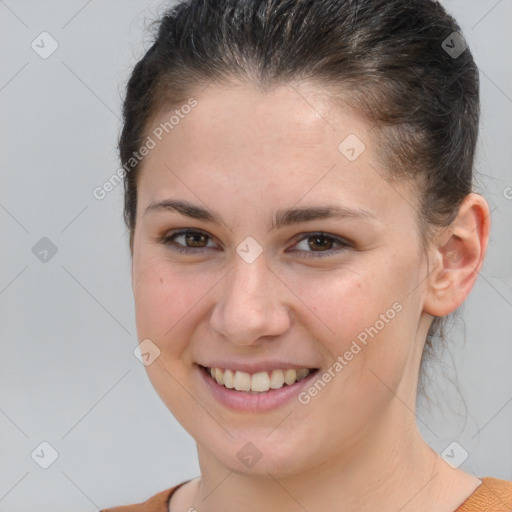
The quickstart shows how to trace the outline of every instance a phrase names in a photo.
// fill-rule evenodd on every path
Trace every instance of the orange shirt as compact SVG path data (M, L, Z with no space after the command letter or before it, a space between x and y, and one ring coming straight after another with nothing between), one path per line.
M491 477L480 478L482 483L464 502L464 503L453 512L512 512L512 481L507 481L498 479ZM181 486L191 480L188 480L176 486L161 492L152 497L143 503L117 507L102 510L99 512L168 512L168 504L173 493Z

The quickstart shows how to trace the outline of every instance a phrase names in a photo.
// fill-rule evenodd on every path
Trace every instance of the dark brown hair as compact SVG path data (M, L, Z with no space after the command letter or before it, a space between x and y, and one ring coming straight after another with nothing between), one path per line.
M418 184L420 202L419 221L422 238L426 241L433 228L449 225L455 217L462 200L473 188L473 163L479 124L479 94L478 71L469 49L464 49L460 27L436 0L187 0L170 7L158 21L154 43L135 67L128 82L123 110L124 123L119 143L121 163L134 162L125 176L124 218L130 233L130 246L132 250L137 206L137 179L142 164L132 158L144 141L154 116L163 108L175 107L186 102L199 87L215 81L221 83L244 82L268 90L273 84L311 82L332 93L333 99L353 106L378 129L374 131L382 151L383 162L390 179L411 178ZM424 356L432 349L432 337L442 334L443 318L435 318L429 330ZM458 45L459 52L449 51Z

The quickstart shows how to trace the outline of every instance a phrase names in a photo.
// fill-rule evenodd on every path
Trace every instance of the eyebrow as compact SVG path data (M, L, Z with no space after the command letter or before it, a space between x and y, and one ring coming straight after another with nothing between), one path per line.
M377 218L373 212L359 208L351 209L344 207L327 205L326 206L295 208L286 209L277 211L273 220L271 230L278 229L283 227L310 221L325 219L341 219L348 218L373 220ZM144 211L144 215L154 211L174 211L184 216L195 219L227 227L225 223L219 215L207 208L198 206L183 200L166 199L158 202L153 202L148 205Z

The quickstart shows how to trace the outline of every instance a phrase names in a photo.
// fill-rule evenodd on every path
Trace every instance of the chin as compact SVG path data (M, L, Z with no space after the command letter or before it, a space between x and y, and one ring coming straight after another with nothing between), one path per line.
M315 451L310 438L308 441L290 440L290 436L283 432L280 437L275 432L269 435L272 429L264 428L257 435L252 428L251 435L241 434L234 437L225 437L222 442L208 439L207 443L199 443L203 446L206 446L212 455L224 466L231 471L241 475L266 479L273 478L282 479L304 472L313 467L315 455Z

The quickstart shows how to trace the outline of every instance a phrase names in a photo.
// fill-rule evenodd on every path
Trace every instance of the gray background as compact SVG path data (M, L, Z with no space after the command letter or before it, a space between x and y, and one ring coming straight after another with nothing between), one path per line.
M121 100L127 75L150 41L145 26L159 14L161 1L58 1L0 0L0 147L1 155L0 220L1 224L0 319L2 345L0 395L0 512L33 510L90 512L103 507L141 501L153 494L199 474L194 442L165 408L151 386L142 365L132 354L137 344L131 288L127 236L122 223L122 186L118 187L99 202L91 193L119 168L116 152ZM430 372L434 381L427 390L434 403L421 402L417 418L424 436L439 453L456 440L456 454L469 453L461 468L478 476L491 476L512 480L512 263L512 198L511 151L512 76L510 59L512 6L511 0L445 0L445 4L460 22L481 71L482 127L477 166L481 174L478 190L488 199L492 210L492 233L486 265L451 335L450 349ZM44 60L30 46L42 31L48 31L60 47ZM34 449L44 459L36 449L45 440L60 454L48 469L43 469L30 457ZM43 263L31 250L42 237L50 238L58 252ZM467 404L467 417L461 401Z

